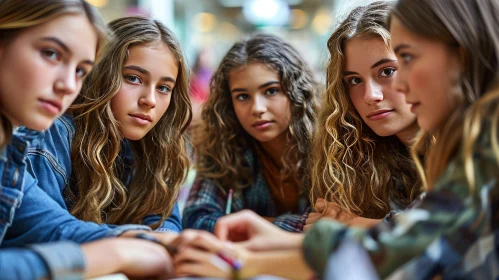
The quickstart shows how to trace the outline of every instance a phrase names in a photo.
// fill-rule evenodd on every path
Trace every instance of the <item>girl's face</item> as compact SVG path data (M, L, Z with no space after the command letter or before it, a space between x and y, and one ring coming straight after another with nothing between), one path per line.
M231 71L229 77L229 84L234 110L239 121L246 132L261 143L269 142L275 139L283 139L289 126L291 117L290 101L288 96L282 89L278 72L259 62L253 62Z
M56 118L62 114L75 99L81 88L84 77L93 67L98 39L96 31L85 16L73 14L61 16L48 22L24 30L17 34L11 39L0 43L0 110L11 121L14 126L25 126L31 129L38 130L48 129Z
M384 42L381 38L354 38L347 41L345 48L345 53L346 63L343 75L343 79L346 86L351 100L356 110L366 124L379 136L386 136L397 135L400 139L408 131L412 133L412 138L417 130L416 119L416 115L410 112L410 107L405 101L405 97L403 93L392 88L392 82L398 70L398 65L394 53L389 50Z
M411 107L411 111L417 115L417 122L422 129L429 132L435 131L442 127L452 112L456 104L456 98L460 93L459 79L461 70L459 57L457 49L452 49L444 43L427 39L419 36L407 30L395 16L391 22L392 45L400 63L399 70L394 82L394 88L404 93L407 101Z
M123 81L120 91L111 99L111 108L115 117L119 123L120 132L126 139L133 140L140 140L156 125L168 109L172 96L173 89L175 86L178 73L178 62L169 47L162 43L157 43L151 46L139 45L129 48L128 55L122 70Z

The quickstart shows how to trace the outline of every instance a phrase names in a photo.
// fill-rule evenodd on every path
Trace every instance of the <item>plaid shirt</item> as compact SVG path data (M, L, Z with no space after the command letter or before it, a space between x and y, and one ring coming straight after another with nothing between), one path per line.
M306 260L320 276L323 272L329 255L334 252L342 241L348 239L357 240L369 254L376 270L383 278L389 276L393 279L430 279L436 275L445 279L497 279L499 273L497 227L499 219L498 205L499 201L499 191L497 184L499 178L498 167L490 141L490 122L485 122L481 136L475 146L473 158L473 165L475 172L476 189L472 195L469 191L469 185L466 178L462 152L452 160L446 170L436 183L433 190L426 193L425 197L405 212L398 215L393 223L383 223L369 230L352 228L348 229L338 223L321 221L307 233L304 243L304 252Z
M287 231L294 232L302 232L304 224L309 212L309 204L306 195L301 196L298 213L278 213L277 206L272 196L269 188L262 173L259 169L259 164L252 151L245 152L245 158L254 171L253 176L254 180L251 186L239 191L233 192L232 208L232 212L236 212L245 209L251 210L262 216L269 217L275 217L274 224ZM212 233L217 219L225 215L225 211L227 200L227 192L217 187L213 181L205 178L197 177L190 192L190 194L183 213L183 227L206 230Z

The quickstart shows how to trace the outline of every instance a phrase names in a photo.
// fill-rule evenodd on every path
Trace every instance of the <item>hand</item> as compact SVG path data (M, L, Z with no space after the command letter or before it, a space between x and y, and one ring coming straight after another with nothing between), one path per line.
M306 220L305 225L303 229L304 231L308 231L315 223L316 222L322 218L324 216L320 213L314 212L311 212L308 216Z
M169 232L146 232L146 234L151 235L155 237L160 240L163 244L169 244L179 236L179 233Z
M188 231L186 236L178 238L183 240L178 247L178 253L174 256L175 273L176 277L192 276L201 277L215 277L229 279L232 277L232 267L218 256L219 253L222 253L230 259L237 260L244 264L244 270L247 272L246 261L250 252L244 249L235 247L229 242L219 240L213 234L203 231L194 231ZM244 277L255 276L245 273Z
M121 272L131 277L158 277L171 276L173 272L172 260L164 247L155 243L149 241L122 237L123 238L107 239L97 241L82 245L82 250L86 258L87 268L85 278L108 274L110 273Z
M315 212L310 213L307 219L304 227L304 231L309 230L313 225L317 221L324 218L329 219L333 219L346 224L349 225L352 220L357 216L354 214L349 213L341 209L337 204L332 202L328 202L321 198L316 200L315 208Z
M228 240L236 243L233 245L255 251L262 251L278 249L285 249L300 248L303 238L303 234L290 233L283 230L274 225L250 210L245 210L220 218L216 223L214 231L215 235L222 240Z

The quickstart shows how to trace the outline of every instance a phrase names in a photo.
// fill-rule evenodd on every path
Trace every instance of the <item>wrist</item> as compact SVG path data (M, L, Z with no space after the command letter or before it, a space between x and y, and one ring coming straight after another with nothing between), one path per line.
M258 262L257 253L252 252L250 251L246 251L243 257L240 259L243 263L243 265L240 271L240 275L242 279L251 278L256 277L256 276L261 274L261 267L259 267Z

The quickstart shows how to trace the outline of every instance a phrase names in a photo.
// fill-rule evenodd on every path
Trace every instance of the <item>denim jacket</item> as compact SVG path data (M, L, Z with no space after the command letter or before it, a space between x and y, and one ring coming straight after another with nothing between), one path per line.
M62 208L42 190L38 187L37 182L26 170L25 156L29 142L39 135L35 132L21 132L17 131L13 134L12 142L0 151L0 173L1 177L0 192L0 247L17 247L35 243L40 243L59 240L70 240L80 243L98 239L109 236L117 236L127 230L134 229L151 230L147 227L138 225L129 225L113 228L103 225L79 221ZM65 278L70 275L79 277L84 267L84 259L78 246L71 242L61 242L53 244L32 245L31 249L0 249L0 279L14 279L53 278Z
M0 279L62 279L67 280L82 279L85 268L85 258L82 251L78 245L72 242L62 241L63 242L50 243L39 245L33 245L29 248L22 248L2 249L0 252Z
M40 183L41 188L63 208L67 209L71 207L70 202L64 199L64 189L71 186L71 176L72 172L71 155L71 147L75 131L75 125L71 115L66 114L57 119L51 127L51 128L43 133L43 137L39 137L32 142L27 152L28 162L28 170ZM176 203L171 214L156 231L171 232L180 232L182 229L179 210ZM121 155L126 166L133 166L133 153L129 145L128 141L123 141ZM143 218L142 224L149 225L156 223L162 218L158 215L149 215ZM121 179L126 184L129 180L133 171L131 168L125 171L125 177ZM21 130L28 131L26 128Z

